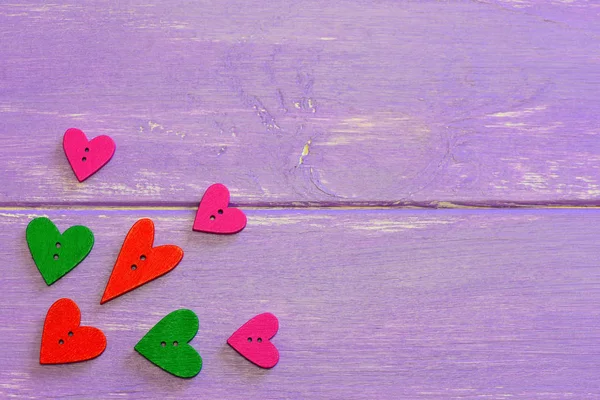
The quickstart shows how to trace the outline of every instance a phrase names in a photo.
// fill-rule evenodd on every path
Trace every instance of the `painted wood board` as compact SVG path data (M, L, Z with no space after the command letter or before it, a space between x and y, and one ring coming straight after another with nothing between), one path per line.
M132 202L192 206L211 183L222 182L232 190L232 202L239 205L376 204L444 205L449 203L495 205L534 203L596 204L600 197L599 144L600 75L598 5L591 1L545 2L496 0L466 1L312 1L150 1L141 3L63 2L6 3L0 5L0 158L0 202L5 205L109 203L124 204ZM118 143L115 157L104 169L81 185L73 177L60 145L65 129L78 126L90 136L109 134Z
M151 210L131 208L97 210L83 209L5 209L0 212L0 257L3 267L0 277L0 336L4 341L0 359L0 397L138 398L317 399L321 398L384 399L566 398L591 399L600 397L600 358L597 344L600 337L600 255L597 238L600 215L599 209L507 210L407 210L365 209L247 210L248 226L242 233L226 237L192 232L194 208ZM179 244L186 253L180 265L171 273L102 306L98 304L124 236L135 219L151 217L156 223L157 241ZM81 309L85 322L104 330L109 342L104 355L80 365L41 366L38 362L41 329L48 306L61 296L74 299ZM43 215L50 217L60 228L84 221L96 234L96 244L88 259L51 287L47 287L33 264L23 236L29 219ZM133 346L162 316L178 308L190 308L199 315L200 329L192 343L204 360L203 370L195 379L183 381L156 368L133 350ZM282 355L276 368L266 371L252 365L226 344L227 337L249 318L267 310L278 316L281 328L273 340Z

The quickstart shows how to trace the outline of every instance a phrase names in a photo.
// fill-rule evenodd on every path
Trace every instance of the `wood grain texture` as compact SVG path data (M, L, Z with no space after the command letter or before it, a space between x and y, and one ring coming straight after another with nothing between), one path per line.
M6 205L94 202L193 205L211 183L222 182L232 190L233 204L255 205L328 203L363 204L437 204L445 202L486 204L541 203L596 204L600 197L599 144L600 75L598 5L591 1L407 1L280 1L153 1L116 3L67 1L57 4L38 2L0 5L0 134L4 140L0 149L0 202ZM60 146L60 136L72 125L82 129L90 136L109 134L119 147L112 162L83 185L75 182Z
M594 399L600 397L600 356L597 343L600 338L600 255L597 244L600 210L445 210L441 211L372 210L248 210L248 227L237 236L215 236L190 231L195 210L3 210L0 220L1 297L0 336L4 340L0 361L0 397L19 396L31 398L114 398L331 399L458 399L493 398ZM154 219L158 232L169 232L170 241L181 245L186 254L179 267L167 276L102 306L97 304L125 234L134 221L144 216ZM46 309L58 298L68 296L77 302L86 321L103 330L109 343L103 356L83 364L54 367L38 365L40 335ZM47 288L30 259L23 234L29 219L42 214L54 219L60 228L83 221L97 234L97 246L79 267L52 286ZM134 351L134 345L163 316L177 308L189 308L198 314L201 328L191 344L205 360L201 374L186 382L162 372ZM279 364L268 372L249 363L226 344L227 338L252 315L269 311L277 315L281 326L273 341L282 355Z

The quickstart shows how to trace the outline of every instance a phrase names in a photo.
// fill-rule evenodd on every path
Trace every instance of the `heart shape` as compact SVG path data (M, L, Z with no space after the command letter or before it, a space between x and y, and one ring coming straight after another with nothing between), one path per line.
M49 219L44 217L40 217L32 220L28 225L26 229L26 239L31 254L36 265L47 285L51 285L78 265L90 252L94 243L94 237L92 232L88 227L78 225L70 227L61 235L54 223Z
M155 228L152 220L145 218L136 222L127 234L101 300L101 304L111 300L140 286L169 272L176 267L183 257L183 251L180 247L173 245L166 245L153 247Z
M193 230L210 233L225 234L233 234L239 232L245 228L247 221L245 214L241 210L232 207L228 207L230 198L229 190L222 184L218 183L210 186L206 191L199 205L193 226Z
M40 355L40 364L58 364L78 362L92 359L102 354L106 347L106 338L102 331L96 328L87 326L80 326L81 313L75 302L67 298L63 298L56 301L49 309L45 319L42 337Z
M272 368L279 362L279 353L276 347L269 340L277 333L279 325L277 317L270 313L264 313L254 317L244 324L235 332L231 336L227 341L228 344L244 357L253 363L263 368Z
M176 376L183 378L190 378L196 376L202 368L202 358L194 348L188 344L197 333L199 325L198 318L194 312L188 309L181 309L172 312L159 321L136 345L134 349L147 359L162 369Z
M79 182L82 182L95 173L111 160L116 148L115 142L108 136L104 135L96 137L89 142L84 132L75 128L70 128L65 133L63 139L63 147L67 158Z

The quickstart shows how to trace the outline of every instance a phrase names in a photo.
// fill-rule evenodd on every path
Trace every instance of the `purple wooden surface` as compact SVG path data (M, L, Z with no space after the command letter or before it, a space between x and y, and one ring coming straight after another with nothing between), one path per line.
M418 210L248 210L248 227L239 235L224 237L191 232L194 210L116 210L57 210L29 209L2 212L0 222L1 297L0 334L3 344L0 356L0 397L19 396L31 398L160 398L281 399L352 398L461 399L490 398L597 399L600 395L600 356L597 343L600 337L600 255L597 238L600 215L599 210ZM134 221L144 216L155 219L158 243L177 243L186 253L180 265L168 275L101 307L98 303L125 234ZM73 298L82 308L83 320L104 330L109 342L105 353L96 360L71 366L39 366L37 357L42 325L47 308L62 295ZM134 352L133 347L142 335L167 312L182 307L192 308L200 317L200 331L192 343L205 360L199 377L186 381L169 376ZM30 218L47 214L62 229L73 223L87 223L98 239L89 258L53 286L47 288L29 257L23 233ZM274 341L282 353L280 363L268 372L251 365L226 345L226 337L250 317L265 310L277 314L282 325Z
M437 204L447 202L477 204L547 203L596 204L600 195L599 161L600 75L598 5L591 1L370 1L293 2L287 1L153 1L142 2L81 2L0 4L0 135L1 202L6 205L98 202L190 205L198 201L207 185L219 181L229 185L238 204L387 203ZM119 145L114 159L103 171L81 186L74 180L60 146L62 132L74 125L92 135L111 134Z
M155 1L17 2L0 4L0 261L0 338L0 398L221 398L225 399L400 398L412 399L599 398L600 257L596 238L600 217L599 209L493 210L405 210L342 207L397 205L453 207L457 205L597 205L600 194L600 57L600 5L584 0L329 1ZM157 244L176 243L185 248L184 260L172 273L105 305L98 304L124 236L135 220L147 216L156 220ZM45 313L54 300L67 296L78 302L85 322L106 331L109 347L99 359L78 365L43 367L38 364L39 339ZM134 344L158 319L180 306L193 309L200 316L200 331L193 343L206 362L198 378L185 382L161 372L133 351ZM44 284L27 251L23 232L31 217L48 214L62 229L83 222L96 233L96 246L86 261L50 288ZM281 352L281 363L269 372L253 367L225 344L227 337L252 315L269 310L279 316L282 328L274 340ZM220 237L191 232L194 208L206 188L215 181L229 185L234 203L248 206L249 226L239 235ZM115 158L85 184L77 184L61 149L63 131L75 125L91 135L109 134L118 142Z

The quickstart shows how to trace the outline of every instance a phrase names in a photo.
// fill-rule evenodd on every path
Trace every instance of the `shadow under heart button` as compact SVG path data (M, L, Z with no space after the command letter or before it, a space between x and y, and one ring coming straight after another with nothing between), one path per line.
M197 375L202 367L202 358L198 353L189 343L197 333L199 326L198 316L190 309L180 309L170 313L157 323L135 346L135 350L158 367L176 376L183 378L191 378Z

